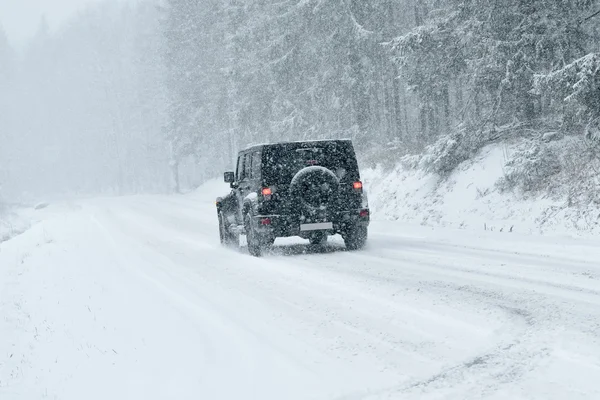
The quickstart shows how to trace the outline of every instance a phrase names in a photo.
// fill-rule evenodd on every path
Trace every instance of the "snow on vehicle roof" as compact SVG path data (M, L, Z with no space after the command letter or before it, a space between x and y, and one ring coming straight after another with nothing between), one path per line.
M353 140L350 138L343 138L339 139L311 139L307 140L289 141L274 142L268 143L263 143L251 144L246 147L240 151L245 151L253 148L267 146L280 145L284 144L307 143L333 142L347 142Z

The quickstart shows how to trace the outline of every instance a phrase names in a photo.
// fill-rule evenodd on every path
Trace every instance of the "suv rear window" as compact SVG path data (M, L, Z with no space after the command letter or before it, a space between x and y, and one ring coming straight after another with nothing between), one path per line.
M277 144L266 147L263 152L263 175L264 183L268 185L289 184L297 172L306 167L318 165L330 169L342 181L352 181L359 180L358 167L354 151L351 142L331 141L333 142L312 142Z

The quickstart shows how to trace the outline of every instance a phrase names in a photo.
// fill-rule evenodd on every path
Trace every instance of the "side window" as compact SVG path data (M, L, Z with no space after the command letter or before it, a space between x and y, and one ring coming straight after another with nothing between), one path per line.
M242 154L238 157L237 176L237 181L242 181L244 178L244 162L245 156L246 155Z
M259 152L254 152L252 156L252 178L256 180L260 179L261 177L261 153Z
M248 152L245 156L244 167L244 177L248 179L252 179L252 168L251 164L252 160L252 154Z

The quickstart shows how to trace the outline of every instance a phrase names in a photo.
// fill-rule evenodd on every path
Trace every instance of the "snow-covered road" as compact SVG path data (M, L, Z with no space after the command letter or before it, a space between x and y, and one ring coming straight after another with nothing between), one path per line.
M178 197L145 196L81 201L42 209L39 223L25 233L0 245L0 399L261 399L341 399L600 399L600 248L596 241L519 236L509 233L471 232L406 226L389 222L373 222L368 249L361 252L345 252L341 241L332 240L326 248L311 248L298 239L277 241L273 254L257 259L219 246L212 192Z

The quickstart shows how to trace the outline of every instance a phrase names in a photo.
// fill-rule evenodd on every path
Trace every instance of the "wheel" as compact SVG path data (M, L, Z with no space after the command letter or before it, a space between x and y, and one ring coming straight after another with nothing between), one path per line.
M294 175L290 184L290 192L296 203L294 207L301 212L315 212L334 205L337 201L340 188L339 180L335 173L325 167L319 166L311 166L301 170Z
M251 222L251 218L250 214L246 214L246 216L244 220L248 247L248 250L251 255L255 257L261 257L263 254L264 248L268 246L269 242L266 238L262 237L254 228Z
M343 237L347 250L359 250L365 247L367 240L368 232L367 227L363 226L355 226L347 231Z
M239 247L239 234L231 232L227 227L225 223L226 218L221 211L218 215L219 223L219 227L220 241L222 245L230 247Z
M223 244L224 244L225 240L225 234L224 230L222 214L219 211L218 215L219 233L220 243Z
M309 236L309 241L311 245L324 245L327 241L328 237L327 236L324 232L316 232L318 233L314 233L310 238Z

